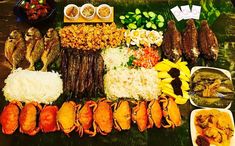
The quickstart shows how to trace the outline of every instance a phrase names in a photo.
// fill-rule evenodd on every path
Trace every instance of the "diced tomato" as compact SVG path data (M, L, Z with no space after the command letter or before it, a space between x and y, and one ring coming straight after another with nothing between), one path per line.
M156 65L158 62L160 58L158 55L158 51L153 49L152 47L145 46L144 48L140 48L140 49L134 52L134 55L136 59L133 61L133 65L141 67L150 68Z

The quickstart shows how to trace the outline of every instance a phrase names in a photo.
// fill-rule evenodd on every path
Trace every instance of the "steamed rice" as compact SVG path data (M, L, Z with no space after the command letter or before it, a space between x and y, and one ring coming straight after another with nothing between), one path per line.
M122 47L112 48L107 48L103 50L101 54L104 60L104 64L105 64L107 72L109 70L110 70L127 65L127 63L129 59L130 53L128 52L128 48L127 48L123 46Z
M57 100L59 96L63 93L63 84L59 74L58 73L50 72L32 71L26 70L18 69L9 75L5 81L6 85L3 89L4 95L6 99L7 100L11 101L15 100L25 102L30 102L35 101L39 103L44 103L46 104L51 103L56 100Z
M158 86L160 81L158 77L157 71L153 69L147 69L143 68L137 69L131 69L123 67L124 68L118 68L107 72L104 77L104 84L105 92L108 98L114 100L118 98L133 98L138 100L139 99L147 99L145 100L157 99L161 92L160 88Z

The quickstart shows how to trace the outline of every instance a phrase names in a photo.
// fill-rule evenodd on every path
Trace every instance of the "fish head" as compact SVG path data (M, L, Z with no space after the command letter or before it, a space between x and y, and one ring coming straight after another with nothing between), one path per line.
M39 30L33 27L32 27L30 28L29 28L25 35L25 40L27 41L32 40L37 38L41 38L41 34Z
M22 34L18 31L17 30L13 30L10 34L8 38L8 39L13 40L17 40L21 38L22 38Z
M45 36L44 35L45 41L52 39L58 38L58 34L57 31L52 28L49 28Z

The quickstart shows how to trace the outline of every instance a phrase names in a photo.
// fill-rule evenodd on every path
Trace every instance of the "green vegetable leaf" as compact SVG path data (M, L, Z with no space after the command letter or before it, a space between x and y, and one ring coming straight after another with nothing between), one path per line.
M158 15L157 17L160 22L164 22L164 17L162 15Z
M125 16L120 16L119 19L121 19L121 20L125 19Z
M136 58L132 55L129 57L129 59L127 63L128 66L132 66L133 62Z
M157 15L153 12L152 11L148 12L148 14L151 18L155 18L156 16Z
M147 12L143 12L143 15L147 18L149 18L149 16Z
M158 22L158 27L161 28L165 25L163 24L165 23L161 22L159 24Z
M150 28L152 24L151 22L147 22L146 25L147 28Z
M151 28L153 29L157 29L157 26L153 23L152 22Z
M137 15L142 13L141 12L138 8L135 10L135 12Z
M128 26L128 28L133 29L137 29L137 25L133 23L130 23Z
M132 12L128 12L129 15L134 15L136 13Z

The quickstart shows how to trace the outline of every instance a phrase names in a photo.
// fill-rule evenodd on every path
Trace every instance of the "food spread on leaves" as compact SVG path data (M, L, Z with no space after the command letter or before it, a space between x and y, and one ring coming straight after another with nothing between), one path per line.
M24 39L19 31L12 31L5 44L5 56L15 70L22 59L26 58L30 64L28 70L35 70L35 63L41 60L43 64L41 71L31 71L18 69L12 72L5 81L6 85L3 90L6 98L10 103L4 107L0 118L3 134L13 134L19 126L21 132L32 136L41 131L45 133L61 130L67 135L75 129L80 137L86 134L92 137L97 134L106 135L112 132L113 128L119 131L131 129L131 121L136 125L141 133L152 127L174 128L180 126L182 122L180 110L177 104L185 104L189 98L188 92L190 88L188 83L190 79L190 71L187 65L196 63L200 54L208 60L216 60L218 56L218 40L206 21L202 21L199 33L192 19L188 20L183 32L178 31L176 22L172 20L168 21L166 31L157 30L166 24L163 16L152 11L142 12L137 8L134 12L129 12L125 15L120 17L121 22L129 29L118 28L115 23L90 25L85 24L64 26L58 32L52 28L48 29L47 33L43 36L37 28L32 27L27 30ZM201 72L193 76L193 92L203 97L208 98L220 96L229 100L234 93L231 81L222 75ZM197 139L197 143L207 144L212 142L226 144L233 133L233 128L230 123L222 127L226 123L215 117L224 115L214 112L205 118L200 114L194 122L204 131ZM56 72L44 72L57 58L61 59L61 66L60 70L62 77ZM51 104L63 93L67 99L60 108L55 105L45 105L43 109L39 103ZM92 16L96 12L92 6L86 6L81 13L86 17ZM108 16L111 12L109 8L104 6L99 9L97 13L102 17ZM65 14L73 17L80 12L72 6ZM37 19L46 15L48 9L44 8L42 16L33 15L28 19ZM26 103L23 108L19 100ZM96 102L90 98L98 99ZM162 51L165 56L160 56ZM79 101L78 103L68 99ZM227 123L229 118L225 116ZM165 57L169 59L160 60ZM30 5L33 10L34 5ZM185 59L189 62L181 61ZM101 96L106 98L96 98ZM218 127L209 127L213 125ZM216 116L211 115L216 113Z

